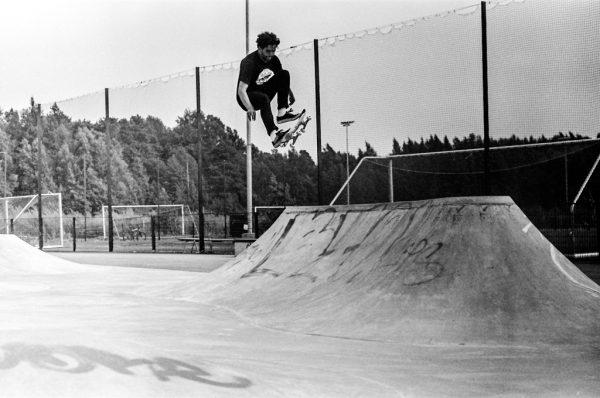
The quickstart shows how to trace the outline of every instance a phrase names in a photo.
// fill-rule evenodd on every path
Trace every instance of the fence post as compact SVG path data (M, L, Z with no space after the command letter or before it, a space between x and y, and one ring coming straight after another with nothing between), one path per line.
M389 162L389 166L388 170L389 178L389 199L390 203L394 203L394 193L393 174L393 161L390 157Z
M199 253L204 253L205 249L204 236L205 221L204 217L203 176L202 155L201 124L201 105L200 68L196 67L195 71L196 81L196 143L197 169L198 225ZM246 124L248 132L247 148L249 159L251 159L250 123L247 119ZM252 195L252 190L251 186L252 180L252 173L249 171L249 193L247 195L250 199L248 203L251 203ZM248 3L246 9L248 11ZM248 20L248 16L246 16L246 20ZM246 47L248 47L248 43L246 43ZM247 49L246 53L250 52ZM250 164L250 171L251 169L251 162Z
M571 207L570 212L570 224L569 228L570 242L570 254L575 255L576 253L576 242L575 231L574 227L575 221L574 207Z
M77 251L76 250L76 241L77 237L76 230L76 219L74 216L72 219L73 228L72 232L73 244L73 252Z
M10 219L10 234L14 234L14 219Z
M483 116L484 138L484 195L490 195L490 169L489 160L490 156L489 123L489 110L488 87L488 68L487 45L487 15L486 10L487 4L485 1L481 1L481 21L482 57L482 74L483 80L482 84L483 88Z
M38 145L37 162L37 171L38 209L38 247L41 251L44 245L43 234L43 215L42 194L43 186L42 182L43 174L42 164L43 134L43 129L41 115L41 105L37 104L37 114L34 109L34 114L36 118L36 125ZM32 106L34 105L33 98L32 99Z
M112 197L112 144L110 132L110 124L109 89L105 87L105 135L107 150L107 191L108 213L108 246L109 252L113 252L114 242L113 220Z
M151 235L152 249L155 253L156 249L156 240L155 221L155 216L151 216Z
M316 125L317 147L317 184L318 204L323 205L324 203L321 174L322 173L321 146L321 112L320 89L320 76L319 53L319 46L318 39L314 39L313 42L314 59L315 81L315 109Z
M596 203L595 207L596 223L596 240L598 255L600 258L600 218L598 212L598 206Z

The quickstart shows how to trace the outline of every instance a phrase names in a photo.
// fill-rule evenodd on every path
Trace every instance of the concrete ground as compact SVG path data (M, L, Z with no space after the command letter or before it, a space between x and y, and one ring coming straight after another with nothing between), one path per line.
M174 298L177 284L190 282L190 275L197 275L193 281L199 288L208 281L205 274L166 270L97 266L89 266L79 271L60 274L4 276L0 285L0 374L1 396L6 398L155 397L471 397L495 396L516 397L596 397L600 391L597 358L579 347L455 345L407 345L391 342L331 337L288 331L262 325L228 308ZM148 287L160 290L161 295L147 294Z
M75 397L543 397L600 397L600 287L584 276L543 238L512 202L505 198L459 198L385 205L288 209L271 229L241 256L103 254L45 254L10 236L0 236L0 397ZM65 261L71 255L83 263Z
M97 252L51 252L50 254L59 258L83 264L88 264L104 266L132 267L136 268L161 269L194 272L209 272L219 267L234 258L234 255L191 254L153 253L119 253Z

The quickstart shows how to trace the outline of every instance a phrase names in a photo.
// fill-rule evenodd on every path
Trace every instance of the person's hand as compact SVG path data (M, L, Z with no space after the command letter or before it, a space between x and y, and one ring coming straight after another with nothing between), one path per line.
M247 115L248 121L252 121L256 120L256 111L253 109L247 111Z
M295 102L295 98L293 93L290 89L289 94L289 104L290 106L294 104Z

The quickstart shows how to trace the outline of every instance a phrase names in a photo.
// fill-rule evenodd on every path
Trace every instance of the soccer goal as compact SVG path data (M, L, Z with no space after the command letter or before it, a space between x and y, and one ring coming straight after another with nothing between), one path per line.
M429 198L479 196L486 193L497 196L510 196L536 227L565 255L575 257L597 256L600 251L600 207L595 196L592 178L600 164L600 139L559 140L525 144L490 147L486 171L485 152L483 148L400 154L383 157L367 156L362 158L332 200L329 205L358 204L421 200Z
M3 233L8 234L13 233L36 247L39 242L39 217L38 206L39 202L38 195L24 195L22 196L16 196L0 198L0 204L2 211L0 218L0 229ZM63 212L62 205L62 193L49 193L47 194L42 194L42 200L43 244L44 248L62 247L64 243Z
M155 215L157 222L157 226L163 235L185 235L186 226L185 205L179 204L173 205L120 205L112 206L113 220L113 232L118 238L131 240L149 236L151 232L151 217ZM108 205L102 205L102 215L103 235L104 239L108 239Z
M411 200L434 197L455 196L474 196L481 195L481 189L484 185L484 148L413 153L383 156L366 156L361 158L331 201L329 205L393 202L401 195L401 200ZM572 166L571 175L576 171L583 174L574 176L579 189L573 199L568 193L565 200L574 208L600 162L600 139L582 139L576 140L500 146L489 148L490 168L487 173L492 175L503 195L510 195L516 202L527 193L534 184L551 182L557 180L557 175L565 168L570 157L571 163L579 162L579 170ZM540 179L540 175L554 177ZM538 171L537 175L529 170Z

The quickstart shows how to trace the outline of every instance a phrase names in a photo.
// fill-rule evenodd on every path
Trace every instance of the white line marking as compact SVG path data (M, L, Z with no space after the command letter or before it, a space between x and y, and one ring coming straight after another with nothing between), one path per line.
M528 224L522 229L523 233L528 233L529 230L533 225L531 222Z

